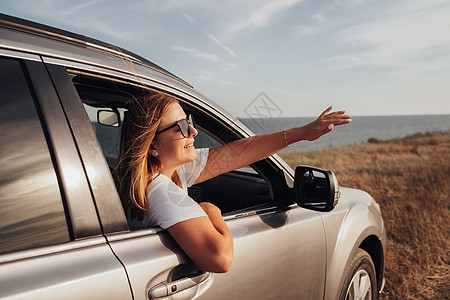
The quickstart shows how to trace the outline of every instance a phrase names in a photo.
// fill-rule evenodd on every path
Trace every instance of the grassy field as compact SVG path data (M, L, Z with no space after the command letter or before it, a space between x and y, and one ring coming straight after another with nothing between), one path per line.
M312 165L332 170L337 175L340 185L362 189L370 193L380 205L387 231L386 283L382 299L448 299L450 295L450 259L449 236L450 230L448 221L450 202L450 132L437 132L433 133L417 134L400 139L384 141L372 138L367 143L328 148L320 151L302 152L281 155L293 168L298 165Z

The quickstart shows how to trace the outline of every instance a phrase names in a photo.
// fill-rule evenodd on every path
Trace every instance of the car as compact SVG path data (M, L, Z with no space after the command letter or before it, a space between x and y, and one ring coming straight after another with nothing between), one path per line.
M119 156L122 123L126 115L128 101L154 92L165 92L180 99L186 112L194 115L199 133L196 139L196 148L212 147L254 135L249 129L179 77L132 52L88 37L1 13L0 18L0 132L1 171L0 177L0 299L341 299L377 299L383 288L386 235L379 206L369 194L360 190L341 187L332 171L308 166L298 166L294 171L277 154L189 188L189 195L198 202L207 201L217 205L232 233L235 247L234 261L228 273L216 274L198 269L166 231L159 228L142 228L130 231L112 174Z

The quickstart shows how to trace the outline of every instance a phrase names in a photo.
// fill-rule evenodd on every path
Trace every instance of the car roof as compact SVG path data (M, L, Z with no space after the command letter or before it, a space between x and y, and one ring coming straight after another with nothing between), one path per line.
M180 92L184 95L188 95L203 107L209 107L236 125L239 129L251 134L251 130L234 118L227 112L213 101L202 95L187 82L161 67L146 59L125 49L86 36L12 16L0 13L0 53L10 52L5 55L15 56L14 52L34 56L34 59L47 63L63 65L72 69L79 69L83 72L91 70L96 73L110 75L136 83L164 89L175 93Z
M86 61L90 60L94 61L98 60L98 54L100 53L109 57L115 57L124 62L124 68L120 68L117 64L111 64L110 67L126 72L130 72L130 64L143 66L166 76L192 88L190 84L177 76L154 63L134 53L120 47L95 39L79 34L23 19L0 13L0 28L5 28L15 31L17 36L25 37L19 33L23 33L40 38L36 39L26 39L26 47L23 43L21 49L32 53L49 55L58 57L62 55L61 51L62 49L66 52L64 56L70 56L75 57L80 53L80 49L84 49L83 54L83 60ZM106 65L114 61L103 60L101 64ZM4 40L8 39L11 43L15 39L9 39L2 34ZM63 43L67 47L61 47Z
M236 125L242 130L251 133L249 129L238 120L234 119L231 115L213 101L202 95L187 82L161 67L146 59L123 48L78 34L42 24L0 13L0 53L14 57L19 51L21 55L32 56L36 60L51 64L57 64L84 71L92 71L96 73L115 76L117 78L148 86L159 88L178 94L180 91L183 95L192 97L196 103L212 109Z
M47 63L63 65L72 69L79 69L83 71L90 71L100 74L109 75L145 86L145 85L154 86L170 91L180 91L185 95L189 95L204 106L210 107L230 120L234 119L213 101L202 95L187 82L163 68L144 58L123 48L82 35L31 21L0 13L0 53L6 55L15 57L17 52L30 58Z

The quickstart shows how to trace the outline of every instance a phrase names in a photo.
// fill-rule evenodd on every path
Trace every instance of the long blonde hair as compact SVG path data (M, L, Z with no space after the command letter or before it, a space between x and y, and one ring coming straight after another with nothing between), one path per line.
M146 193L146 187L151 183L155 176L160 174L162 167L160 161L149 154L149 150L153 141L162 117L168 109L171 104L180 102L174 97L161 92L157 92L138 99L133 99L128 104L128 110L125 115L122 132L119 162L114 172L117 186L125 209L130 208L130 204L133 212L140 216L148 209L148 201ZM181 187L181 182L177 172L172 175L172 179L177 185Z

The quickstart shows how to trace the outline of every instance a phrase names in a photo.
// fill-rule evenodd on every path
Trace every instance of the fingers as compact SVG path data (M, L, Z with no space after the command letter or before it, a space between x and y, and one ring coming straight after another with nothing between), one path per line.
M353 120L349 118L344 118L346 119L336 120L332 123L335 125L342 125L350 123Z
M347 124L351 122L352 120L349 118L342 118L344 119L340 119L328 120L329 124L327 128L330 132L336 126Z
M351 116L346 114L346 111L344 110L333 112L331 112L332 108L332 106L330 106L321 114L317 120L318 121L324 125L325 125L325 131L328 132L332 131L336 125L337 126L347 124L351 122Z
M333 106L328 107L319 117L320 118L326 115L331 111L332 107Z
M334 117L345 118L350 118L350 115L346 115L345 113L347 112L345 110L341 110L341 111L332 112L326 115L324 115L324 117L328 117L330 118Z
M322 112L318 118L332 118L336 117L349 118L351 117L349 115L345 115L346 111L344 110L333 112L331 112L331 111L333 107L331 106L330 106L323 112Z
M327 133L332 131L336 125L337 126L347 124L351 122L351 116L346 114L345 110L338 111L329 113L331 112L332 106L331 106L325 110L318 119L322 119L322 121L326 127L325 130Z
M324 121L331 122L339 122L343 124L345 124L351 122L351 116L346 114L345 115L346 111L344 110L340 110L342 111L333 112L326 114L322 114L321 117ZM329 111L329 109L327 109L324 113L327 111Z

